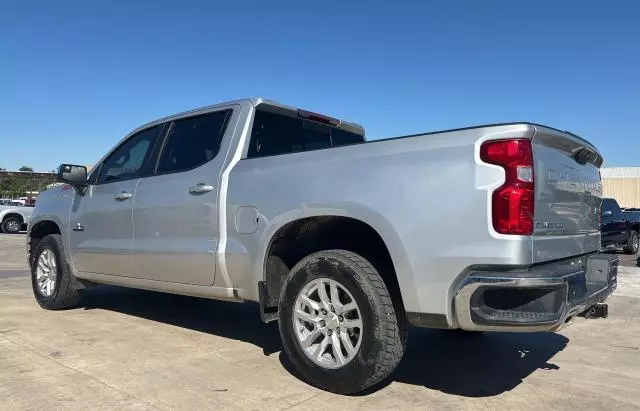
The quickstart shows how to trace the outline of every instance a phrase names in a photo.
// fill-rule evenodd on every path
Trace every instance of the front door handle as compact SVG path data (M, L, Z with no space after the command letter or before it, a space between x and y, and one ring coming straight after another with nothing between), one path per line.
M199 183L194 186L189 187L189 193L192 194L200 194L208 192L210 192L215 188L211 185L208 185L203 183Z
M115 196L115 199L119 201L122 201L130 199L132 196L132 194L128 192L124 191L121 192Z

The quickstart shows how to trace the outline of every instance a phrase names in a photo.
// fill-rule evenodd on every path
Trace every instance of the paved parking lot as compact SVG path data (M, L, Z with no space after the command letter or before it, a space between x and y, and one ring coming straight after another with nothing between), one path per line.
M219 302L115 287L98 287L88 290L80 308L56 312L41 310L32 298L28 274L24 260L24 236L0 236L0 409L273 409L360 408L441 409L636 409L640 408L640 272L634 258L623 257L625 266L620 269L619 288L610 300L610 317L605 320L579 320L560 333L459 335L452 332L412 328L407 353L395 375L383 385L356 397L338 396L315 389L297 379L282 354L276 324L262 325L255 305Z

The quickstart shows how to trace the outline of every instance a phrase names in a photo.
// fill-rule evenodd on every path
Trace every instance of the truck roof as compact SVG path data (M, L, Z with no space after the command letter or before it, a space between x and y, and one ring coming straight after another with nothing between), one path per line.
M297 115L301 110L312 115L317 113L310 112L294 107L282 104L276 101L258 97L239 99L215 104L194 109L163 117L145 124L132 131L129 135L133 134L145 128L164 122L198 114L202 114L223 106L234 105L232 104L243 105L250 104L254 107L263 104L271 107L280 112L287 112L293 115ZM338 124L335 127L365 136L365 132L364 127L359 124L345 121L338 119L334 119L323 114L317 114L320 116L329 118L333 120L337 120Z

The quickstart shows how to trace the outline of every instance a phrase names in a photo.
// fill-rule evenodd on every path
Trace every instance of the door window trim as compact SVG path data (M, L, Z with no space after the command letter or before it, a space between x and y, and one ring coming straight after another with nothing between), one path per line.
M228 105L214 108L215 109L170 119L166 121L153 124L132 134L110 151L91 171L89 177L92 177L94 173L98 173L95 182L89 184L95 186L133 180L134 179L145 178L162 175L182 173L196 169L214 160L219 156L230 133L234 133L236 128L240 113L237 105ZM173 128L173 124L177 121L188 119L226 110L232 111L226 120L226 125L218 152L212 159L189 170L170 171L158 173L159 162L166 145L170 130ZM99 180L99 175L104 164L107 161L126 143L137 135L154 127L162 127L159 134L150 150L150 154L137 177L108 182L103 182Z

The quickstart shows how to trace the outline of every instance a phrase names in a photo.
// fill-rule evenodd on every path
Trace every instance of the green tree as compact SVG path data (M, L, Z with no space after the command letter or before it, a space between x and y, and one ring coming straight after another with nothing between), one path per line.
M19 168L19 171L22 171L33 172L33 168L32 167L23 165L23 166Z
M0 182L0 192L2 192L2 196L15 197L22 195L29 188L28 183L25 179L17 177L9 177L3 179Z

